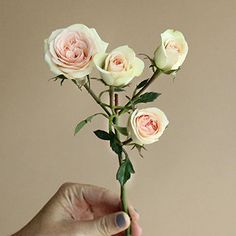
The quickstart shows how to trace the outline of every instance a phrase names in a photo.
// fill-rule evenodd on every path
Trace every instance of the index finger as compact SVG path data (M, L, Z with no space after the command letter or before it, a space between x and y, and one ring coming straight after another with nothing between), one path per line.
M104 205L104 206L119 210L120 210L120 200L118 195L109 190L105 188L91 185L82 185L82 187L81 189L83 197L88 204L94 206L100 206Z

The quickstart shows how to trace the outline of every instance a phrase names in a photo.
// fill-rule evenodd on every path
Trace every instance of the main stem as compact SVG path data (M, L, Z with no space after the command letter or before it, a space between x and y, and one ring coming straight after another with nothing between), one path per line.
M126 192L125 185L120 184L120 197L121 201L122 211L127 212L125 213L129 214L127 202L126 197ZM113 98L114 100L113 93L114 90L111 86L110 88L110 103L111 109L116 115L117 113L117 111L113 109ZM131 236L131 228L129 227L125 232L125 236ZM115 94L115 106L117 107L119 104L118 98L118 94ZM121 155L118 155L119 162L119 166L121 166L123 158L121 153ZM118 132L115 129L115 133L116 135L118 140L120 140L120 136ZM118 117L115 117L114 122L117 126L118 124Z
M101 101L96 95L90 88L90 86L87 82L84 86L85 88L88 92L93 98L101 107L106 113L110 118L111 115L118 115L118 111L116 109L115 110L113 105L114 101L114 89L111 85L109 91L110 100L110 104L111 114L110 112L102 103ZM126 199L126 194L125 185L120 184L120 196L122 208L122 210L128 214L129 214L128 207ZM129 227L125 232L125 236L131 236L131 227ZM117 107L119 102L118 101L118 94L115 94L115 107ZM122 163L122 159L123 160L122 154L120 155L118 155L119 161L119 167ZM118 120L117 116L114 118L114 122L117 126L118 124ZM115 133L116 135L118 140L120 140L119 134L115 129ZM76 85L78 86L77 83Z

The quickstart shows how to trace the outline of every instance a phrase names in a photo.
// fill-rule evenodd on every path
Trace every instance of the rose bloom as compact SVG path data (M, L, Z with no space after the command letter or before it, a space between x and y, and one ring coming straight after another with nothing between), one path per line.
M105 52L108 44L101 40L95 29L91 29L84 25L80 24L75 24L63 29L59 29L51 33L50 37L45 40L45 59L49 66L52 72L56 75L62 74L69 79L77 79L78 83L84 81L83 77L87 75L91 72L93 65L92 60L95 54L99 52Z
M169 72L174 71L179 69L179 68L183 63L185 59L188 52L188 46L183 34L179 31L173 30L174 29L169 29L167 30L161 34L161 44L156 50L154 55L154 59L156 66L164 72Z
M132 49L127 46L120 46L108 54L109 53L97 53L94 58L94 63L96 67L100 72L101 76L106 84L112 86L124 86L128 84L135 76L139 76L143 72L144 66L144 65L143 61L136 57L135 53Z
M160 109L153 107L154 108L149 108L138 110L138 109L134 111L131 115L129 119L128 125L128 129L131 137L134 143L141 145L148 144L150 144L159 140L159 138L163 133L169 122L166 116Z

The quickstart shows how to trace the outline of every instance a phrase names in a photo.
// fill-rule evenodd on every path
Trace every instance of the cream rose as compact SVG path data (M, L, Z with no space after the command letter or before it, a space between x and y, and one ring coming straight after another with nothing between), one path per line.
M135 53L132 49L127 46L120 46L112 51L111 53L98 53L95 55L93 60L96 67L99 71L104 81L107 85L114 86L123 86L128 84L135 76L139 76L143 72L144 66L144 65L143 61L136 57Z
M95 54L99 52L105 52L108 45L107 43L101 40L95 29L91 28L91 29L84 25L80 24L75 24L63 29L59 29L51 33L50 37L45 40L45 59L49 66L52 72L56 75L62 74L66 77L70 79L77 79L77 81L81 82L85 79L83 77L87 75L91 72L93 65L92 60Z
M159 109L154 107L155 108L149 108L138 110L138 109L134 111L131 115L129 119L128 125L128 129L131 137L134 143L141 145L148 144L150 144L159 140L159 138L163 133L169 122L165 114Z
M156 50L154 55L154 59L156 66L164 72L168 73L179 69L179 68L183 63L185 59L188 52L188 46L183 34L179 31L173 30L174 29L169 29L167 30L161 34L161 44Z

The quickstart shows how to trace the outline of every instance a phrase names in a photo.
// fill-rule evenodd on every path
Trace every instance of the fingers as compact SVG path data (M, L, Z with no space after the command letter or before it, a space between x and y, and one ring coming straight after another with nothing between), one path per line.
M83 190L83 195L86 201L91 205L104 205L116 208L117 209L119 208L120 204L120 199L118 195L107 189L100 187L89 185L84 185Z
M138 223L137 221L132 221L131 227L132 235L133 236L141 236L142 234L142 229Z
M86 235L103 236L108 236L115 235L121 232L122 232L128 228L130 224L130 219L128 215L126 213L122 212L116 212L118 213L109 214L91 221L81 222L80 223L77 227L77 233L86 232Z
M138 212L137 213L137 209L136 211L135 208L131 205L130 207L129 205L128 211L129 209L129 213L131 217L132 221L138 221L140 218L140 216Z
M141 236L142 234L142 229L138 223L139 219L140 219L140 215L139 214L135 209L133 206L129 206L129 212L131 219L131 226L132 236Z
M111 191L102 187L84 184L70 183L65 183L60 187L60 191L63 191L65 195L70 195L69 198L77 198L78 201L85 200L89 205L93 206L100 205L105 205L109 207L113 208L117 210L119 209L120 200L118 195L115 194Z
M112 235L117 234L127 229L131 221L132 236L141 236L142 230L138 223L140 217L137 211L131 206L129 206L129 210L130 218L127 214L123 212L119 212L121 208L120 205L120 199L117 195L110 191L104 188L91 185L77 184L64 184L61 190L68 199L75 199L79 200L78 204L74 204L78 207L73 211L75 215L79 216L74 218L80 221L75 222L75 228L79 232L84 232L84 235L104 235ZM85 211L83 209L83 202L86 202L91 208L90 217L86 217L83 215Z

